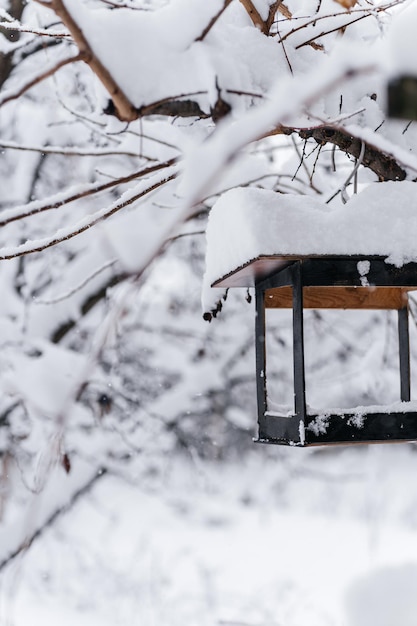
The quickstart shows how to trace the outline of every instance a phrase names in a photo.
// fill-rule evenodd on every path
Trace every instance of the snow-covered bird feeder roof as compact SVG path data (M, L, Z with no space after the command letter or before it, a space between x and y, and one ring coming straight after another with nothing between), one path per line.
M331 207L317 196L286 195L267 190L251 188L236 188L224 194L215 204L210 215L207 231L207 244L205 288L208 303L213 299L209 295L210 287L253 287L258 280L273 273L290 262L297 259L346 257L359 258L379 258L398 268L412 262L417 262L417 185L411 182L373 183L340 207ZM366 267L358 265L358 272L366 278Z
M255 339L259 442L301 446L340 443L417 440L417 412L378 407L376 414L362 412L358 422L356 410L345 410L310 412L306 400L303 319L303 308L398 309L400 392L402 404L410 403L410 369L408 291L417 289L417 186L410 182L373 184L344 204L332 209L318 197L289 195L258 189L238 188L224 194L212 209L207 231L208 243L205 298L206 319L212 319L221 307L210 300L211 286L229 287L233 286L246 287L256 285L256 312ZM289 412L277 411L268 402L266 340L267 308L293 307L293 325L294 407Z

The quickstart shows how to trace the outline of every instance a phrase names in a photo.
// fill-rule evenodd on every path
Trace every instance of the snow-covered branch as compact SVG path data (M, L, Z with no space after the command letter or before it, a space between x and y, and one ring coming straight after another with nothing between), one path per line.
M151 183L140 183L130 191L122 195L120 201L117 201L110 206L100 210L93 214L84 218L77 223L58 230L53 235L37 240L29 240L22 244L15 246L10 246L0 249L0 260L8 260L43 251L58 244L73 238L83 233L102 221L110 217L119 211L133 204L148 194L154 191L169 181L173 180L177 175L176 168L171 168L159 176L153 178Z
M49 146L31 146L9 141L0 140L0 148L5 148L13 150L35 152L45 154L53 154L67 156L97 157L112 156L128 156L138 158L138 153L133 151L104 149L91 149L83 147L64 147L47 145Z
M53 65L43 72L35 76L29 81L15 90L6 91L0 99L0 108L11 101L19 99L23 95L32 88L46 79L52 76L59 70L65 66L85 59L84 53L80 52L77 55L63 59Z
M139 178L145 178L151 174L160 170L168 169L175 164L176 159L172 159L165 162L156 164L132 173L101 184L93 184L79 188L66 190L55 195L45 201L36 200L25 205L6 209L1 213L0 220L0 227L5 226L15 221L21 220L44 212L60 208L70 203L95 195L113 188L133 181Z
M100 60L93 52L82 30L62 0L51 0L51 2L45 2L42 0L35 0L40 4L53 10L63 23L67 27L79 49L79 53L82 59L86 62L101 81L109 93L112 99L119 118L126 121L130 121L138 117L132 104L121 89L114 78Z
M0 508L5 520L14 507L16 486L34 488L38 454L53 433L54 449L46 454L46 469L53 462L75 468L79 457L119 472L137 462L146 477L154 473L154 460L162 462L179 449L196 459L200 453L217 458L250 443L254 410L252 309L230 291L225 313L232 315L232 324L203 325L199 297L204 266L204 232L214 203L219 201L221 232L233 189L240 188L234 221L238 222L246 196L272 197L273 212L265 230L279 217L279 232L292 225L293 207L306 206L304 220L307 231L312 207L319 204L321 217L335 215L341 201L374 182L383 196L412 183L417 171L417 130L413 121L390 121L385 112L387 82L414 67L395 62L393 51L402 48L414 60L415 30L393 47L391 19L412 10L412 2L334 0L183 0L173 1L7 0L8 14L0 10L0 103L0 145L1 211L0 286L3 295L0 313L0 458L5 459L0 475L16 473L4 488ZM311 385L318 396L333 393L321 383L331 377L347 404L356 389L363 404L396 385L363 381L357 360L364 355L372 366L391 362L391 327L384 317L339 327L316 313L306 317L306 337L311 343L310 375L320 377L321 384ZM272 362L268 375L285 396L291 374L286 369L292 339L288 324L278 324L268 339L280 349L280 363ZM220 260L236 247L225 232L213 254ZM340 383L345 362L349 368L348 386ZM386 327L382 342L371 333ZM43 470L38 484L43 484L48 473ZM21 540L10 543L18 551Z

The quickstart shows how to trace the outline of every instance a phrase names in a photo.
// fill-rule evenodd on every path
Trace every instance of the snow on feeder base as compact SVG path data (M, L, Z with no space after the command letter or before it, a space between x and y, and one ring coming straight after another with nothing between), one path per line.
M222 197L214 208L208 230L208 248L206 280L214 287L256 287L256 366L259 442L299 446L359 443L409 441L417 440L417 410L410 401L410 362L408 292L417 289L417 263L410 253L417 239L415 183L385 183L372 186L354 198L346 205L330 211L311 198L280 195L270 191L236 189ZM303 314L305 308L318 309L373 309L398 311L399 364L399 403L389 409L385 406L312 413L307 410L305 383ZM268 391L266 371L266 308L292 308L294 389L294 410L288 415L268 410ZM389 216L394 204L396 211L390 227L376 228L385 222L388 190L408 194L407 201L395 203L391 195ZM234 237L241 240L247 260L231 268L232 257L242 259L238 242ZM230 252L226 261L220 259L219 250L227 241ZM228 200L239 209L225 211L225 204ZM404 257L401 261L396 245L401 247ZM363 252L364 242L370 253Z

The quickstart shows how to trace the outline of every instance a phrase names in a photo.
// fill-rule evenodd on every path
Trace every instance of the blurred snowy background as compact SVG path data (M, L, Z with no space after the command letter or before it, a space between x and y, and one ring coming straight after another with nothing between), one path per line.
M220 314L208 325L200 303L207 217L213 204L228 189L239 186L310 196L332 209L372 182L416 180L416 124L385 118L387 80L409 69L415 39L390 26L392 16L413 24L413 2L357 0L222 1L184 0L0 1L0 626L98 625L127 626L410 626L417 615L417 491L414 477L417 461L415 444L293 450L254 444L256 413L253 296L230 292ZM312 310L305 316L307 387L311 404L351 406L393 402L400 396L395 312L340 313ZM291 403L292 368L289 315L274 311L269 337L271 392L278 403ZM416 328L411 322L413 380L417 355ZM116 82L125 97L107 95ZM393 46L407 52L394 62ZM216 309L218 291L208 299Z

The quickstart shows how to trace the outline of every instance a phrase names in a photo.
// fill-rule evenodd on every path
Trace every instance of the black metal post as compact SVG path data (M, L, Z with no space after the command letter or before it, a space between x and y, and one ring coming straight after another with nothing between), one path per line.
M300 443L304 443L302 441L306 416L305 383L304 344L303 317L303 290L301 268L301 262L296 262L293 267L293 340L294 370L294 403L295 414L299 421L299 431Z
M400 377L401 395L401 401L408 402L411 396L410 391L410 357L409 334L409 316L408 305L403 308L398 310L398 326L399 348Z
M260 428L263 423L263 418L267 408L266 373L265 319L264 290L258 286L256 288L256 310L255 331L256 345L255 343L256 353L256 377L257 393L258 421ZM262 432L260 432L258 437L262 438Z

